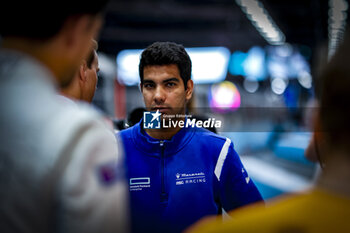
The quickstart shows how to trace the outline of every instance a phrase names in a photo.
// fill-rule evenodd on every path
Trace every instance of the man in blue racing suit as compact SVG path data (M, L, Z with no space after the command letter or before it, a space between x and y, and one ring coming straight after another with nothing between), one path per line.
M128 174L130 195L132 228L133 232L180 232L204 216L221 214L222 210L229 211L247 204L263 200L254 183L250 179L239 158L230 139L220 136L200 127L201 123L196 122L196 119L188 119L185 114L186 110L186 105L192 96L193 88L193 82L191 78L191 61L183 46L170 42L156 42L143 51L140 61L139 70L141 82L140 86L146 107L149 112L145 112L143 121L130 128L119 133L124 145Z

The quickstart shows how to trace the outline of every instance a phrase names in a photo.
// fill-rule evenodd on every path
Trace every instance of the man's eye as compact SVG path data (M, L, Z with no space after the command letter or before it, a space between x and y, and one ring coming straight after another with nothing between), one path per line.
M176 85L176 83L172 82L170 82L165 85L168 87L172 87Z
M149 88L153 88L155 86L153 84L147 83L143 85L143 87L149 89Z

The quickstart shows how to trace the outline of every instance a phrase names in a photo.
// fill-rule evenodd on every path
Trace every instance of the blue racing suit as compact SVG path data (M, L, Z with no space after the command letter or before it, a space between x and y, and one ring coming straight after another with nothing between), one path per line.
M124 146L129 184L130 196L132 232L180 232L204 216L221 214L222 210L228 211L253 202L261 201L262 197L244 168L237 153L230 139L223 137L201 128L183 128L169 140L159 140L151 137L143 130L141 122L132 127L119 132Z

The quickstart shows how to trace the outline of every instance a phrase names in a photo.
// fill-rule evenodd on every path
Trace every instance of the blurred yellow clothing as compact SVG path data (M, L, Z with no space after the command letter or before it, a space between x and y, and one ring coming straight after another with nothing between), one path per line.
M218 219L214 220L205 220L189 230L190 233L229 232L235 232L239 233L243 232L266 233L264 232L275 233L314 233L331 232L350 233L350 198L338 195L318 189L316 189L304 194L294 195L285 197L269 203L265 206L260 204L255 205L236 211L230 213L232 219L224 222Z

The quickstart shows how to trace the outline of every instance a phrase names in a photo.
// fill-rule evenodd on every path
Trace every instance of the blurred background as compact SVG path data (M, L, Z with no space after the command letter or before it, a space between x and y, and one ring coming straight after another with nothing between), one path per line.
M192 59L195 88L193 99L189 107L189 112L202 117L214 117L223 121L223 126L216 132L232 139L236 149L249 173L266 199L288 192L295 192L307 189L317 175L318 166L304 159L304 151L309 142L312 128L312 115L317 107L317 75L334 51L342 37L347 23L348 2L344 0L182 0L134 0L116 1L112 0L107 9L105 23L99 38L99 52L100 72L98 85L93 104L114 119L117 128L122 129L132 124L130 114L135 109L144 106L139 86L138 66L140 51L155 41L172 41L184 45Z

